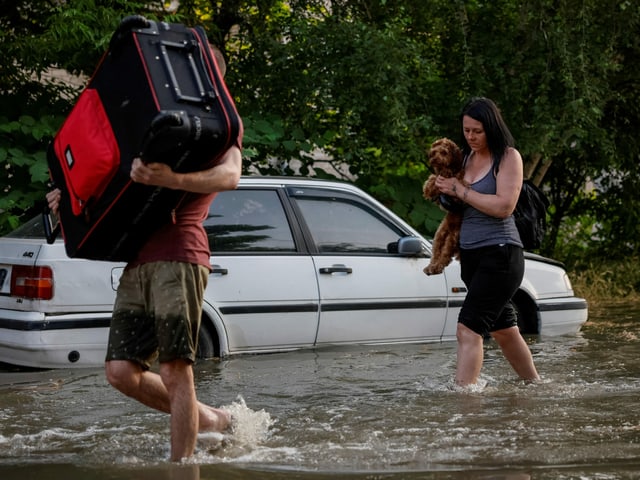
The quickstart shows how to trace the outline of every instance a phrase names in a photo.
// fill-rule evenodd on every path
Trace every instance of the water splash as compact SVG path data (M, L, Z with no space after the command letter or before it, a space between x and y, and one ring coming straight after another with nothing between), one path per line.
M437 392L444 393L448 393L453 392L457 393L476 394L485 392L489 386L492 379L491 377L482 376L478 380L476 384L461 386L456 384L454 378L433 378L427 377L419 384L417 386L418 391L427 391L433 393Z
M201 461L205 450L209 455L214 454L218 457L226 458L230 457L235 458L243 455L255 449L268 437L269 429L274 423L269 413L264 410L255 411L249 408L242 396L238 396L237 400L228 405L220 407L230 412L233 419L233 425L231 431L222 433L216 432L206 432L198 434L198 448L203 451L197 456Z
M456 384L455 380L451 379L447 386L450 391L458 393L471 394L477 394L485 392L489 383L487 379L480 377L475 384L470 384L463 386Z

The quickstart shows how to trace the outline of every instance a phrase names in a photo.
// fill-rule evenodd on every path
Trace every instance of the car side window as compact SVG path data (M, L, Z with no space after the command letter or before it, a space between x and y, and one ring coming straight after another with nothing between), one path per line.
M276 191L272 190L261 190L240 189L219 193L210 206L208 218L204 222L204 227L207 232L211 253L228 252L295 252L296 248L292 233L281 201Z
M323 253L390 253L393 247L402 233L380 217L371 209L364 204L348 198L330 197L300 197L294 198L303 215L318 250Z

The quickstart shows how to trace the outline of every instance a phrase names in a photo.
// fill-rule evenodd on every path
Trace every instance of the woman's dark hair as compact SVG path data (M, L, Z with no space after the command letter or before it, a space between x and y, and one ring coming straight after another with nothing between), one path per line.
M488 147L490 151L497 169L497 167L507 148L515 145L514 139L509 129L503 119L499 109L493 101L484 97L473 97L463 108L460 117L461 123L464 116L468 116L482 123L484 131L486 135ZM465 155L469 154L471 150L463 131L462 137L463 151Z

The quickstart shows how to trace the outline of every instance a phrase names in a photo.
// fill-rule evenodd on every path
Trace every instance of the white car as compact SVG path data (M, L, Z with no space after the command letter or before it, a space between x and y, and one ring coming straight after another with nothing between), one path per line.
M460 278L459 264L454 260L442 275L427 276L422 271L429 261L431 244L401 219L364 192L348 183L298 178L243 177L237 190L221 193L213 203L205 224L211 247L211 271L205 297L199 348L199 357L224 357L237 354L275 352L342 344L424 343L455 340L457 316L467 290ZM0 362L23 366L45 368L98 366L103 363L111 311L117 286L124 264L68 258L61 239L50 245L45 240L40 217L34 219L0 240ZM518 310L522 333L557 335L577 333L588 317L587 301L575 297L567 274L559 262L527 253L524 280L513 300Z

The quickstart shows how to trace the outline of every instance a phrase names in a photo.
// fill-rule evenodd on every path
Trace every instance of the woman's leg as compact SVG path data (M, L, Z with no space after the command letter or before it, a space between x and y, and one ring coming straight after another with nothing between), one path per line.
M458 343L456 373L455 381L457 385L463 386L476 384L480 373L483 362L483 337L461 323L458 323L456 335Z
M512 327L491 332L492 336L500 346L504 355L520 378L528 382L532 382L540 379L539 375L533 361L532 355L524 339L520 333L518 327Z

